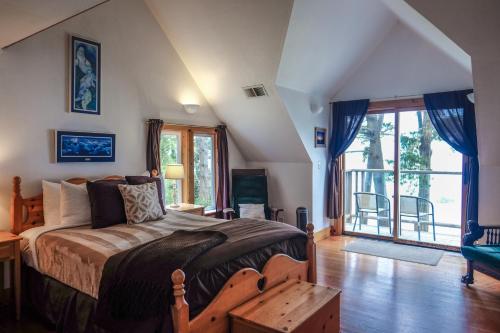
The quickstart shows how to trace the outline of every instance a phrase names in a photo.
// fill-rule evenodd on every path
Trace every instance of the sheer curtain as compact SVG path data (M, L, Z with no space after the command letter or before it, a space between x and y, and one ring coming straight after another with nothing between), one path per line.
M327 197L327 217L337 219L342 215L342 204L340 201L340 192L341 172L338 159L352 143L356 136L362 124L364 118L368 110L369 99L360 100L336 102L332 104L332 120L330 128L331 135L328 149L329 153L328 178Z
M467 220L472 220L477 221L478 217L478 187L479 169L477 141L474 104L469 101L467 96L473 90L464 90L423 95L425 104L431 121L441 138L456 150L468 157L464 166L463 175L463 182L468 186L467 201Z

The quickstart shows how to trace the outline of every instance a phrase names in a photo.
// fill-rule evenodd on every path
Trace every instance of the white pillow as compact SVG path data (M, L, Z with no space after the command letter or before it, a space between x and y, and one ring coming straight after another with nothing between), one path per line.
M61 184L60 210L61 216L61 225L72 225L90 223L91 219L91 211L89 198L86 186L86 183L77 185L62 181Z
M240 216L240 218L248 218L265 219L265 217L264 204L239 204Z
M60 201L61 185L57 183L50 182L43 180L42 183L43 201L43 205L45 226L54 226L60 224Z

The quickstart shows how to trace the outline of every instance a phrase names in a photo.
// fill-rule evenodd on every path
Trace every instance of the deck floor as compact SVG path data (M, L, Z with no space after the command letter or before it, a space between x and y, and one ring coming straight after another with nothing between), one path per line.
M421 231L420 241L424 242L450 246L454 246L459 247L461 243L460 228L456 228L436 227L436 240L434 241L431 227L426 231ZM410 224L403 223L403 228L401 238L407 240L418 241L418 232L413 230L412 225ZM354 231L354 232L358 232L376 235L379 233L375 224L370 223L369 225L363 224L360 231L358 223ZM389 231L389 227L380 227L380 235L387 236L392 236ZM351 232L353 229L354 224L345 222L345 230Z

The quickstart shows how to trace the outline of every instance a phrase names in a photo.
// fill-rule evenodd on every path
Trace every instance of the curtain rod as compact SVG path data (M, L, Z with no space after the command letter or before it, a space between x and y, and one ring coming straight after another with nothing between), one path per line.
M167 122L164 122L163 126L164 125L170 125L182 127L186 127L201 128L216 128L219 126L226 126L226 125L222 123L217 125L197 125L183 124ZM148 124L149 124L150 120L146 120L145 123Z
M373 98L369 99L371 103L372 102L377 102L393 100L413 99L419 98L423 98L423 95L405 95L397 96L398 95L394 96L381 98ZM336 102L343 101L339 99L334 99L328 104L332 104Z

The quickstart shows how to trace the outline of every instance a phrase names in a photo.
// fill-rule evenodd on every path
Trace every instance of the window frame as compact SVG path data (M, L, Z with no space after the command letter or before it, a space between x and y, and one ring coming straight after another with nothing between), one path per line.
M404 112L422 110L426 110L425 104L423 98L411 98L407 99L376 101L369 103L367 114L375 114L392 113L395 117L395 132L394 149L395 153L394 160L394 191L393 214L393 236L375 235L349 231L344 229L345 217L344 212L335 222L335 235L359 236L384 240L389 240L398 243L414 245L435 248L453 251L459 251L459 248L455 246L432 243L428 243L423 241L416 241L399 238L399 223L400 169L400 114ZM466 217L466 206L467 186L462 182L462 190L461 197L462 201L461 214L461 239L465 233ZM343 209L345 202L344 192L345 186L344 181L345 159L345 154L340 155L340 171L342 175L340 184L341 204ZM463 170L467 157L463 154L462 163Z
M181 181L182 185L182 202L194 204L194 136L197 134L207 135L212 137L214 159L213 157L214 187L214 199L216 204L218 188L218 151L216 142L217 136L217 131L215 127L208 127L187 125L169 124L165 124L162 128L162 132L175 132L180 133L181 138L180 142L181 162L184 166L185 174L185 178ZM214 214L215 210L205 211L205 215Z

